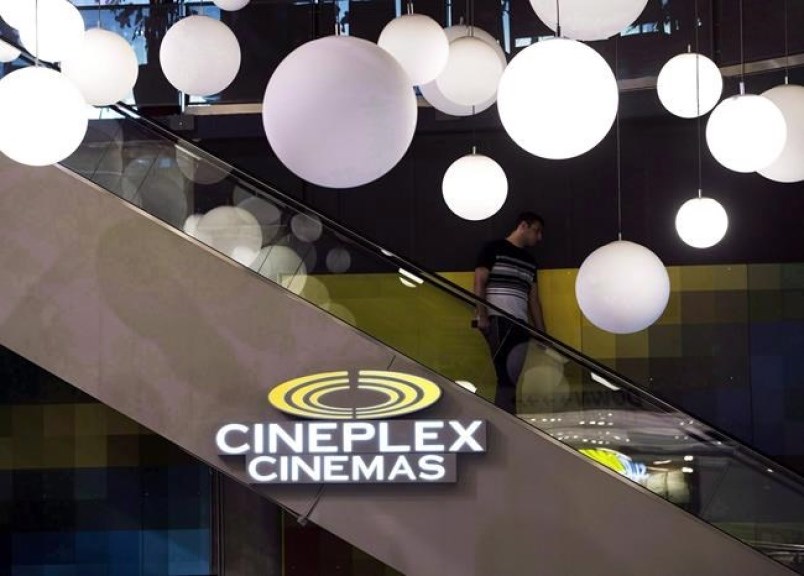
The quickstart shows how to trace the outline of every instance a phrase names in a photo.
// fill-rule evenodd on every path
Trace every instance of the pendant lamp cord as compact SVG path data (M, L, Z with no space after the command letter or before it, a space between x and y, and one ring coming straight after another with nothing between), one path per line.
M39 67L39 4L39 0L35 0L35 30L36 34L35 39L35 48L36 52L35 59L35 67Z
M700 56L699 33L700 19L698 7L698 0L695 0L694 7L695 12L694 19L694 38L696 58L696 79L695 83L696 89L696 116L697 138L698 186L698 198L702 198L702 157L701 134L701 119L700 96Z
M784 40L785 62L785 84L789 84L789 53L788 10L788 1L784 0Z
M477 136L476 119L474 118L476 114L476 107L473 103L471 107L472 111L472 140L473 154L477 143Z
M310 22L311 26L311 40L314 40L318 38L320 33L319 24L319 5L317 2L311 4L310 14L311 16Z
M474 36L474 4L473 0L466 0L465 7L465 16L467 21L468 33L469 38Z
M740 42L741 76L740 85L740 94L745 94L745 68L744 45L744 35L743 12L743 0L739 0L739 26L740 34L739 38Z
M622 226L621 191L622 187L621 166L621 144L620 121L620 108L619 104L616 116L616 153L617 175L617 201L618 223L618 240L622 240ZM619 60L618 56L619 40L619 36L615 36L615 82L619 77Z
M560 0L556 0L556 37L559 38L561 37L560 13Z

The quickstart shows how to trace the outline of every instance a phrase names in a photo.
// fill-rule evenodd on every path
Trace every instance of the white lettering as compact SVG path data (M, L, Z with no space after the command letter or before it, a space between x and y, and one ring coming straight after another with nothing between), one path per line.
M295 423L293 426L293 435L290 435L281 425L275 424L269 424L268 429L268 453L277 453L279 440L291 451L295 453L303 453L304 449L304 428L302 423Z
M426 441L431 440L437 440L439 436L438 432L428 431L428 429L432 429L439 430L444 428L444 421L415 421L415 450L418 452L425 452L429 451L444 452L444 444L427 444Z
M444 457L440 455L431 454L423 456L419 459L419 466L421 470L418 479L430 481L437 481L443 479L445 476L446 472L444 464Z
M344 472L344 464L349 461L349 456L324 456L324 481L348 481L349 477Z
M462 446L465 445L472 451L477 452L483 452L483 449L479 443L475 440L473 436L475 432L481 425L483 421L477 420L473 421L468 427L464 427L459 421L452 420L448 422L452 428L457 432L458 437L449 449L449 452L458 452Z
M382 453L389 453L410 452L410 445L391 445L389 442L389 422L381 422L379 425L379 451Z
M321 445L321 443L331 442L333 438L333 434L329 431L337 429L337 424L333 422L326 422L324 423L313 423L309 425L308 434L308 452L313 453L332 453L338 450L337 446L331 446Z
M271 482L276 479L277 475L273 472L266 474L261 474L258 468L261 464L273 465L277 462L275 458L268 456L260 456L252 459L249 463L248 468L248 472L251 478L258 482Z
M264 453L264 425L260 423L256 423L253 428L253 440L254 444L253 453L260 454Z
M370 440L374 438L376 434L374 426L368 423L356 423L348 422L343 425L343 451L349 453L353 452L353 446L355 441L361 442Z
M321 456L316 456L312 457L313 462L312 466L308 465L304 458L300 456L291 456L291 470L292 468L291 478L294 482L300 480L300 471L304 472L310 480L317 482L321 482Z
M416 476L408 461L406 456L398 456L397 459L388 476L388 480L391 481L400 475L405 475L409 480L416 481Z
M240 424L229 424L220 428L216 435L216 445L221 453L234 455L247 453L250 449L250 445L248 443L244 443L237 446L230 445L227 440L227 436L232 432L237 432L243 434L247 434L249 430L247 426Z
M366 480L375 480L380 481L384 480L384 457L380 455L372 457L370 464L367 466L362 456L354 456L352 463L352 481L361 481L361 476Z
M253 483L347 483L408 482L433 483L454 482L456 478L456 452L486 452L486 425L484 420L434 420L402 420L367 422L361 421L267 422L249 424L231 423L221 427L216 431L215 442L220 454L246 456L246 471Z

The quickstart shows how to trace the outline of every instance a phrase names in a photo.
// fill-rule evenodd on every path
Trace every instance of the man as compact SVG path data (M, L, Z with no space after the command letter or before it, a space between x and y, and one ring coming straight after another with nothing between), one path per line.
M533 257L526 249L534 246L542 240L544 221L540 216L532 212L524 212L518 216L514 229L505 239L488 242L480 252L474 276L474 292L478 297L541 331L545 331L544 323L536 279L537 266ZM495 310L479 304L477 308L477 327L485 337L490 349L498 383L495 399L495 405L513 414L516 414L516 386L525 361L529 334Z

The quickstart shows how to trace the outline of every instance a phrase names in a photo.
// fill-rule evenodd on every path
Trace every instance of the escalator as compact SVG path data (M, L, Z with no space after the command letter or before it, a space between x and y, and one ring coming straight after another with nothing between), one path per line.
M473 297L455 285L370 242L123 107L114 107L117 119L93 122L83 146L60 167L29 168L1 158L0 342L294 513L302 521L311 520L408 575L614 574L775 574L804 573L804 485L800 478L715 429L654 398L620 376L546 336L532 331L532 342L515 351L526 363L518 399L518 418L494 407L494 372L482 337L469 326L475 310ZM298 420L273 408L266 397L277 385L305 376L337 373L348 381L371 376L367 371L410 375L438 383L442 398L409 418L434 422L485 423L483 450L455 455L455 482L340 483L336 472L331 483L278 484L255 472L241 455L221 453L220 430L229 424L284 423L291 428Z

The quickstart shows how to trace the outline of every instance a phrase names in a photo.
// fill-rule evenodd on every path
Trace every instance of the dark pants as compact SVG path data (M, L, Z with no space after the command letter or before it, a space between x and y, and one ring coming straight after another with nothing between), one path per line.
M529 334L524 330L505 318L491 315L489 319L490 323L488 331L484 332L484 336L489 346L497 378L497 389L495 397L495 404L500 408L512 414L516 414L516 386L523 368L528 346Z

